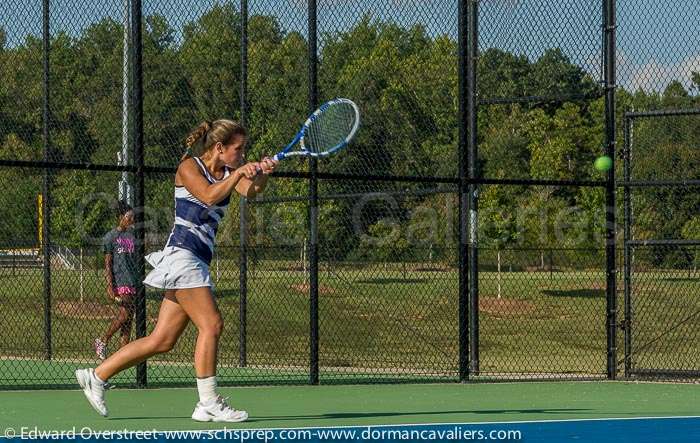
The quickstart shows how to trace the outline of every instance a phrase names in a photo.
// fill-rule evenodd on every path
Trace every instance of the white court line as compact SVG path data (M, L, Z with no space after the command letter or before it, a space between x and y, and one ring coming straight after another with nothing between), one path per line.
M359 428L365 428L370 427L374 428L397 427L424 426L449 426L482 425L522 424L543 423L559 423L574 422L607 421L640 420L695 419L700 419L700 416L668 416L658 417L650 416L648 417L630 417L608 418L572 419L550 420L536 420L514 421L492 422L469 422L447 423L422 423L400 424L372 425L316 426L277 428L238 428L238 427L214 429L180 430L159 430L156 432L200 432L232 430L238 431L245 430L261 431L268 430L272 431L283 430L336 429ZM250 416L250 418L255 418L255 416Z

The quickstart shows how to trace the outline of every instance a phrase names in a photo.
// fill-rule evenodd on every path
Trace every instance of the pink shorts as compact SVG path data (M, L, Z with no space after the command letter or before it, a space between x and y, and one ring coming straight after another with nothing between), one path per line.
M135 295L136 293L136 289L135 287L127 286L120 286L115 289L116 294L120 296L123 295Z
M133 303L133 299L136 294L136 288L129 286L120 286L113 289L117 297L117 302L122 303Z

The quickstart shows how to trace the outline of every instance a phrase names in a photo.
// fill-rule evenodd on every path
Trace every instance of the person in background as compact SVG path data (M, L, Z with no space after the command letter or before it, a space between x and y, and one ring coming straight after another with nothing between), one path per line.
M135 239L133 231L134 217L133 211L130 205L124 201L118 201L115 206L117 226L106 234L103 239L103 249L105 260L106 293L108 298L117 303L118 311L116 316L109 325L104 334L94 340L94 348L97 356L102 360L107 359L107 347L111 338L119 331L120 335L120 347L126 346L129 342L134 319L136 290L139 283L135 255Z

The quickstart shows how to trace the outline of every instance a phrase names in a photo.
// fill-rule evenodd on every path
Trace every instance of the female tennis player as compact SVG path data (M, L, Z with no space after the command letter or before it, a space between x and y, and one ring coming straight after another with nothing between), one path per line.
M197 141L201 141L204 150L201 157L184 156L175 175L175 222L165 248L145 257L154 268L144 281L147 285L165 290L156 326L150 335L132 342L106 359L95 369L80 369L76 371L76 377L92 407L105 417L108 413L104 400L104 383L112 376L157 354L171 351L190 320L198 329L194 360L199 398L191 418L198 421L239 422L247 420L248 412L232 408L217 392L216 372L218 343L223 327L223 321L213 296L209 267L213 252L217 227L227 208L233 191L250 198L263 190L277 162L268 158L258 162L244 163L244 153L247 137L246 129L233 121L221 119L213 122L204 122L186 138L188 152Z

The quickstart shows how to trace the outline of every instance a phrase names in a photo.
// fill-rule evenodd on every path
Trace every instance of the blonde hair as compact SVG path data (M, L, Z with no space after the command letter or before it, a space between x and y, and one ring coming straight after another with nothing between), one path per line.
M221 119L213 121L204 121L187 136L185 143L187 151L180 160L183 161L192 156L192 147L200 141L202 148L202 152L207 152L217 143L228 144L236 136L240 136L247 137L247 132L245 128L237 122L226 119Z

